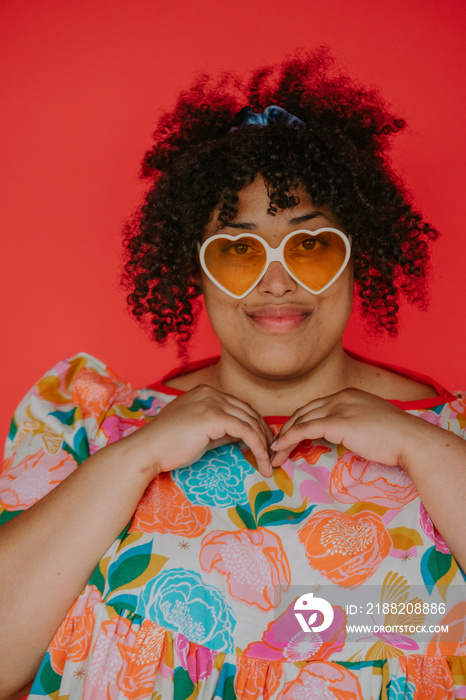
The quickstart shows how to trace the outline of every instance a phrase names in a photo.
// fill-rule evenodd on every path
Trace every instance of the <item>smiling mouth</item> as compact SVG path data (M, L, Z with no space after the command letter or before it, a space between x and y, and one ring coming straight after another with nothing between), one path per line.
M308 318L312 313L308 311L296 309L288 309L277 307L271 307L267 309L263 309L246 314L255 325L272 332L284 333L300 327Z

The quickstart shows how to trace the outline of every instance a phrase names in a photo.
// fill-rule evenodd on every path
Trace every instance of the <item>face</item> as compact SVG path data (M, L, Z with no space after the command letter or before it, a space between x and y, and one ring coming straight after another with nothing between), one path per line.
M273 261L257 286L241 299L233 298L220 289L202 272L202 284L207 311L212 325L222 347L222 357L235 361L240 367L256 376L274 380L298 378L310 372L341 350L343 332L347 324L352 304L353 280L350 263L330 287L318 295L312 294L295 281L278 261ZM298 188L299 205L276 213L274 217L267 213L270 201L263 178L259 175L253 183L240 191L237 214L234 220L223 226L218 220L217 210L206 229L203 241L220 232L234 236L244 231L261 236L272 248L277 248L287 234L301 228L316 230L324 227L341 228L328 210L315 208L304 189Z

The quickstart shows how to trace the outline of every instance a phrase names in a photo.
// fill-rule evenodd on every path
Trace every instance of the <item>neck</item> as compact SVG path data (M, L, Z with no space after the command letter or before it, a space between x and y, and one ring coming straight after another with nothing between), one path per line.
M340 342L325 358L321 359L304 373L291 373L286 377L281 376L277 378L259 374L238 363L232 355L224 351L218 363L212 367L210 383L222 391L235 396L248 403L262 415L272 415L289 416L298 408L315 399L332 394L348 386L353 362L344 351Z

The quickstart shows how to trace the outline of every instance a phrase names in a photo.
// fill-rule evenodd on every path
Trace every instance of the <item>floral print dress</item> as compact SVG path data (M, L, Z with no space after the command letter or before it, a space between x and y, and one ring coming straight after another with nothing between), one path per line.
M325 440L303 441L287 460L268 480L257 471L251 454L244 444L230 444L208 452L196 464L157 476L144 493L130 523L103 556L88 584L55 634L34 681L29 698L129 700L228 700L435 699L466 698L466 589L464 576L422 505L412 482L403 470L368 461ZM180 392L160 384L136 391L95 358L83 353L60 363L37 383L19 406L12 421L0 483L0 522L6 521L39 500L96 451L121 438L153 419ZM435 386L440 397L399 405L423 418L462 436L466 425L466 399ZM326 629L298 625L294 604L303 593L332 601L334 619ZM445 604L441 622L450 626L449 639L439 631L421 637L410 633L409 626L423 624L433 605ZM378 625L355 635L347 628L353 609L346 602L351 593L361 621ZM389 633L394 607L409 632ZM275 434L286 418L267 418ZM182 370L191 371L201 366L199 362Z

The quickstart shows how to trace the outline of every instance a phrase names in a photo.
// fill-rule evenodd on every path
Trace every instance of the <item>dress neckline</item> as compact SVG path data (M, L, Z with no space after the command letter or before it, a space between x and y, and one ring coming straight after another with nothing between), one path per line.
M434 388L439 396L408 401L388 400L392 404L404 410L423 410L433 408L453 401L456 397L439 383L427 375L394 365L373 360L362 356L345 348L346 353L355 360L390 371ZM191 362L171 370L159 380L149 385L148 389L175 396L183 395L186 391L167 386L165 382L180 376L211 366L220 360L220 356L216 355ZM286 421L290 416L263 416L270 423Z

